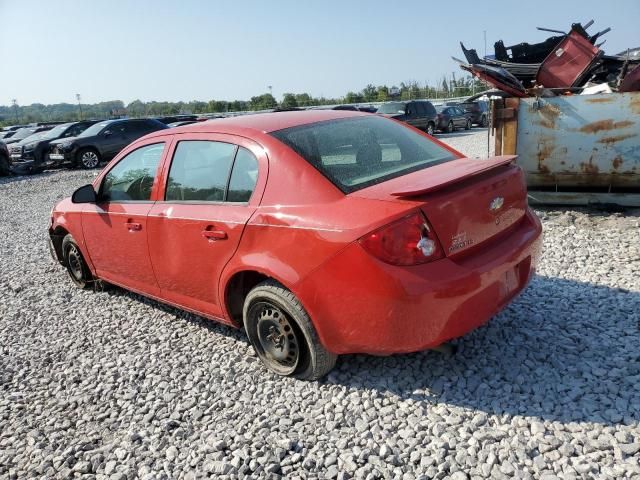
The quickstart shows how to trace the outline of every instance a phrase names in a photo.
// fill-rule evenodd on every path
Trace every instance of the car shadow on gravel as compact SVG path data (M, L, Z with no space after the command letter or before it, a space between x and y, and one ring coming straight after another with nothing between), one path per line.
M330 374L327 381L359 389L372 389L413 401L451 404L490 414L520 415L564 422L592 422L606 425L627 424L640 420L640 293L563 279L537 276L524 293L485 326L455 341L459 351L450 357L433 351L387 357L352 355L342 357L336 370Z

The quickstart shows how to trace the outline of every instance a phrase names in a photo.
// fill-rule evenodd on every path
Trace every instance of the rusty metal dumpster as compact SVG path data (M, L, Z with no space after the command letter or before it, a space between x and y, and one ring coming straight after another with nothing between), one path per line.
M603 203L630 206L640 206L640 92L587 95L563 96L547 98L512 98L495 101L493 107L493 120L496 154L517 154L519 165L525 170L531 203L554 203L577 204Z

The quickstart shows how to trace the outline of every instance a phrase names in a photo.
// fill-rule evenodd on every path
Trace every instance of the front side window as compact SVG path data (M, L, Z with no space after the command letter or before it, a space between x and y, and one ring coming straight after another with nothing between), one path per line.
M113 202L126 201L149 201L151 197L151 192L157 169L164 147L164 143L158 143L139 148L130 153L122 159L108 172L103 181L100 193L101 200Z
M270 133L291 148L316 168L344 193L349 193L378 183L457 158L453 153L424 136L396 122L376 116L366 116L327 121L284 129Z
M231 167L237 147L233 144L211 141L188 141L178 142L170 169L165 198L168 201L189 201L220 202L224 200Z

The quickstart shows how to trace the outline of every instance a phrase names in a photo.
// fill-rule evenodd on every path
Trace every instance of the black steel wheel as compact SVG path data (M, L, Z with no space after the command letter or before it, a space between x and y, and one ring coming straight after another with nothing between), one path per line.
M447 124L446 132L448 133L452 133L455 129L453 121L449 121L448 126Z
M93 149L83 149L78 152L77 157L77 164L85 169L90 169L97 168L101 161L99 153Z
M300 361L300 353L299 346L303 341L290 319L283 311L271 302L258 301L252 304L249 310L249 315L255 321L257 338L256 351L259 356L271 370L281 375L290 375L295 371Z
M426 133L433 136L435 132L435 125L431 122L429 122L427 126Z
M80 288L87 288L91 283L93 279L90 271L77 244L71 235L69 234L64 237L62 244L62 249L65 267L70 278L74 284Z
M257 355L268 369L282 376L291 376L306 380L314 380L322 377L332 369L337 359L337 355L328 352L320 342L314 327L308 315L296 297L291 292L275 281L269 280L259 284L250 291L244 302L243 315L244 326L249 339Z

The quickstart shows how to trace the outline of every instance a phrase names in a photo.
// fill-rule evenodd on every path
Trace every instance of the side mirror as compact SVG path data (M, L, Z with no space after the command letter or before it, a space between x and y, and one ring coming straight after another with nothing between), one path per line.
M97 195L92 185L88 184L81 187L76 190L72 195L71 199L72 203L95 203L97 200Z

